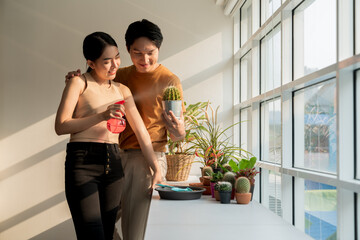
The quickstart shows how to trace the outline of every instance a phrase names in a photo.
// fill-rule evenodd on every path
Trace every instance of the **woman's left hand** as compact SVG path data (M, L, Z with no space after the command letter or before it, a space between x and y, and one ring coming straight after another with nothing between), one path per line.
M155 189L156 185L157 184L161 184L162 182L162 177L160 171L156 171L158 172L154 172L153 176L153 180L152 189Z

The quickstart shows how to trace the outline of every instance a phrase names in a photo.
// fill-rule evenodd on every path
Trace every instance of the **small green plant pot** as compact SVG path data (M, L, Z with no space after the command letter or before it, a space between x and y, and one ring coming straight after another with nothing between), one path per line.
M165 109L166 113L169 113L170 109L173 112L177 119L181 119L180 118L182 107L182 101L180 100L171 100L167 101L162 101L163 107Z
M231 200L231 193L232 193L231 191L227 192L223 191L219 191L220 197L220 202L223 204L229 204Z

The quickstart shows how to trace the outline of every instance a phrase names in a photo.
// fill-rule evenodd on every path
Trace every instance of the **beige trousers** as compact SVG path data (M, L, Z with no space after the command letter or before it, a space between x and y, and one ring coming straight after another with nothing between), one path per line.
M124 177L122 181L121 191L122 191L119 210L117 218L117 221L121 220L121 232L115 229L114 236L114 240L142 240L144 239L152 195L152 191L151 187L152 183L152 174L149 165L140 150L129 150L121 153L122 164L124 171ZM165 179L167 166L165 153L159 152L155 152L158 159L159 166L161 169L163 179Z

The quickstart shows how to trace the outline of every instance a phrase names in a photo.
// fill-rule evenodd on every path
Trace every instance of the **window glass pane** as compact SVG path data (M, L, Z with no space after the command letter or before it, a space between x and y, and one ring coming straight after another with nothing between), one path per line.
M335 108L336 98L335 94L336 88L336 83L334 79L325 83L321 83L299 91L295 92L294 97L294 147L295 167L303 168L327 172L336 173L336 167L337 161L336 157L337 151L336 122L336 117Z
M297 178L297 183L295 191L295 196L296 216L296 221L295 223L298 228L303 229L305 233L315 239L336 239L337 231L337 192L336 187L308 180Z
M355 42L356 54L360 54L360 3L359 1L355 1Z
M280 173L279 173L265 169L262 169L261 173L262 175L261 179L262 181L262 188L261 188L263 192L262 197L262 204L268 208L277 215L282 217L283 213L282 211L281 198L281 177Z
M279 24L275 29L268 34L265 38L261 40L261 93L266 92L280 86L281 84L281 29Z
M240 46L241 46L249 39L252 34L252 5L250 0L249 0L245 2L245 4L241 7L240 12Z
M281 0L261 0L261 24L265 23L268 18L281 6Z
M360 180L360 71L359 69L356 73L356 82L355 84L356 88L356 92L355 96L356 100L355 107L356 105L356 140L357 162L356 166L357 166L356 174L356 178Z
M355 226L357 229L357 239L360 239L360 194L358 193L356 193L357 201L358 202L354 204L357 204L357 226Z
M240 111L240 119L241 123L240 128L240 139L241 147L246 150L251 152L250 146L251 140L251 116L251 109L249 106L248 108L242 109Z
M240 59L240 82L241 80L240 89L240 101L242 102L248 100L250 97L251 99L252 84L251 63L251 52L248 52L244 57Z
M293 17L294 23L294 79L301 77L335 63L336 59L336 0L317 0L315 1L306 1L295 9Z
M275 99L277 100L268 101L261 104L261 160L276 163L281 165L281 104L281 99Z

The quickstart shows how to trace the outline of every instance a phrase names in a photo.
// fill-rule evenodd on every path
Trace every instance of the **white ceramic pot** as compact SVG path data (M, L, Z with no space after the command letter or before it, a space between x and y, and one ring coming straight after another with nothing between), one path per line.
M182 108L182 101L180 100L172 100L168 101L162 101L163 107L167 113L171 110L174 114L176 117L176 118L180 119L181 112Z

